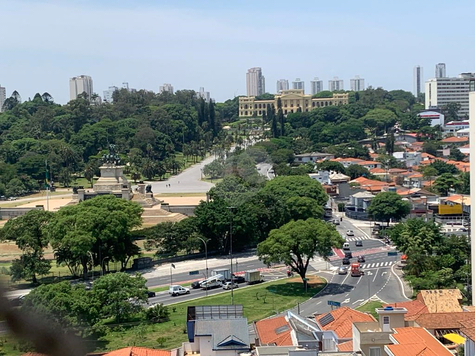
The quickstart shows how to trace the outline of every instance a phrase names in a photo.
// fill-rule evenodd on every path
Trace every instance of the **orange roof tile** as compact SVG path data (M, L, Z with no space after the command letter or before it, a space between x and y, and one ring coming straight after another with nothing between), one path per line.
M473 341L475 341L475 320L471 319L473 320L468 320L462 321L459 323L463 326L462 327L460 330L465 336Z
M362 162L358 162L357 165L381 165L381 163L376 161L360 161Z
M352 324L355 322L376 322L372 315L354 310L348 307L341 307L330 312L333 317L333 321L323 326L320 324L320 320L327 314L323 314L316 317L316 322L318 323L322 330L333 330L337 335L339 339L345 339L352 338Z
M422 328L410 327L404 328L395 328L392 337L397 342L392 345L386 345L385 348L389 349L393 356L452 356L454 355L426 330Z
M338 350L341 352L352 352L353 350L353 341L352 340L338 344L337 345Z
M137 347L133 346L135 347L129 347L116 350L107 353L102 356L171 356L171 352L170 351L153 349L142 347Z
M475 312L454 312L450 313L448 312L446 313L430 313L422 314L415 319L415 322L420 326L429 329L459 329L464 326L460 323L475 318Z
M435 157L435 156L425 152L423 152L422 154L421 152L421 157L424 158L434 159Z
M292 346L293 344L291 337L291 329L289 324L285 316L280 316L261 320L256 322L255 325L256 332L260 340L261 345L266 345L287 346Z
M450 136L452 137L448 137L440 141L443 143L456 143L467 142L469 141L468 137L458 137Z
M391 168L390 170L389 168L389 173L403 173L407 172L407 169L395 168Z
M371 172L369 173L375 174L382 173L386 173L386 170L381 168L373 168L369 170Z
M429 313L427 308L421 301L417 300L412 300L412 301L393 303L395 304L390 304L387 306L391 306L394 308L404 308L408 311L407 312L404 316L405 321L410 321L414 320L420 315L425 313Z
M461 302L463 298L461 293L459 289L437 289L435 290L421 290L417 295L416 299L420 301L427 306L430 313L455 312L462 312Z

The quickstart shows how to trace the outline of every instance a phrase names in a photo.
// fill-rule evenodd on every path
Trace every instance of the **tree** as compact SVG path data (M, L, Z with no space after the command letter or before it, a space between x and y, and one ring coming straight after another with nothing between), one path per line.
M447 196L449 192L451 189L456 190L462 185L460 180L456 177L449 173L444 173L437 178L434 183L434 186L437 190L440 193L444 196Z
M224 163L220 160L215 160L205 166L203 170L203 172L206 176L210 176L212 179L215 178L222 177L224 173Z
M45 227L54 215L50 212L36 209L30 211L24 215L8 221L1 231L0 240L10 240L15 241L18 247L23 253L20 259L15 260L11 268L13 282L23 279L32 279L33 284L37 284L37 275L43 275L47 274L50 268L50 262L44 258L44 250L48 245L48 237L45 231Z
M440 143L430 140L428 141L423 142L422 149L422 151L431 155L436 156L437 156L437 150L441 147Z
M437 159L432 162L428 167L431 167L437 170L437 175L441 175L445 173L454 174L458 174L460 173L458 169L453 165Z
M167 306L164 306L163 303L159 303L150 308L147 308L146 313L146 315L147 319L155 323L160 323L169 320L169 316L170 312Z
M331 224L328 224L323 221L311 218L306 220L299 220L290 222L277 229L271 231L268 238L259 244L257 249L257 253L260 259L266 264L282 262L291 268L294 272L298 273L304 282L304 288L306 283L305 277L310 260L318 254L326 260L331 252L333 247L341 247L344 241L343 239Z
M136 313L142 309L142 304L148 302L146 282L145 278L138 274L131 276L125 273L112 273L104 276L95 281L92 291L94 297L100 305L100 314L102 318L106 318L113 317L118 323L128 319L132 314Z
M328 197L319 182L307 176L286 176L284 177L277 177L270 181L269 180L261 191L264 194L269 194L283 201L286 201L291 198L297 196L311 198L316 200L316 204L322 206L326 204Z
M381 192L375 196L372 200L368 209L368 213L376 220L381 221L386 221L389 227L389 222L391 219L398 220L404 217L409 214L410 210L410 206L408 202L403 200L397 193L393 192Z
M463 161L466 157L456 146L452 146L450 149L450 152L449 159L457 161Z
M332 171L340 173L345 173L346 171L345 167L339 162L329 160L325 160L317 165L317 169L319 170L326 171Z
M353 180L357 178L362 176L364 177L368 177L371 175L369 170L365 167L355 164L351 164L346 170L346 174L350 176L351 180Z
M432 180L437 176L438 172L436 168L429 166L425 166L422 172L424 178L429 180L430 182L430 187L432 187Z
M449 103L443 106L441 111L445 116L445 123L452 121L458 121L459 117L458 112L459 112L461 108L461 104L453 102L454 103Z

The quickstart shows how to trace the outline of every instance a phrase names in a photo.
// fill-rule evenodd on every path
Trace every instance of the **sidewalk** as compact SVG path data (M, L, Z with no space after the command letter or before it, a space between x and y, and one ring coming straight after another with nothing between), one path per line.
M404 273L400 264L396 263L391 267L391 271L394 273L400 284L402 288L403 294L404 295L405 295L407 299L412 299L414 294L413 290L410 285L404 278Z

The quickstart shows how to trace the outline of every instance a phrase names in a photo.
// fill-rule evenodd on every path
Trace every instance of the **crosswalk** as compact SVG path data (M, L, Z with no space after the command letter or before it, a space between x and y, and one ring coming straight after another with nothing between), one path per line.
M366 236L360 236L352 237L344 236L344 238L346 241L347 242L351 242L361 240L367 240L372 239Z
M369 263L362 264L361 267L363 269L375 268L388 267L395 263L393 262L395 261L387 261L387 262Z

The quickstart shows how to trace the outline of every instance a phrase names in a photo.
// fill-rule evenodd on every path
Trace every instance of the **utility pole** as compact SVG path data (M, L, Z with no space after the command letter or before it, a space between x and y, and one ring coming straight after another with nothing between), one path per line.
M230 235L229 233L230 239L230 264L231 284L231 305L234 305L234 288L233 281L233 265L232 261L233 257L232 252L232 243L233 239L232 238L233 220L233 216L235 208L236 207L228 207L229 210L231 214L230 215Z

